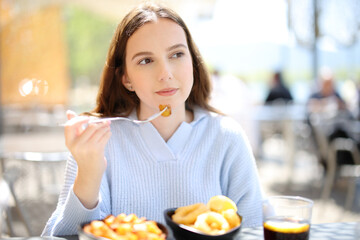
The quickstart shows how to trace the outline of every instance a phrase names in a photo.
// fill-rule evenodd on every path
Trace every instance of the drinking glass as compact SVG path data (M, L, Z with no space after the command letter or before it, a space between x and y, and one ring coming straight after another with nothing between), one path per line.
M308 240L309 236L313 201L309 199L297 196L271 196L263 201L263 216L264 238L266 240Z

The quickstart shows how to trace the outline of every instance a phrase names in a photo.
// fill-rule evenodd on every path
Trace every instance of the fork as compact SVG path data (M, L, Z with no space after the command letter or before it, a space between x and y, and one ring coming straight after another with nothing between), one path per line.
M100 118L94 119L89 121L89 123L94 123L106 121L126 120L129 121L140 124L141 123L146 123L151 121L155 119L160 116L160 115L166 111L167 107L166 107L161 111L151 116L145 120L139 120L131 119L124 117L118 117Z
M158 117L167 110L168 107L165 107L164 109L157 113L144 120L139 120L131 119L124 117L114 117L100 118L96 118L90 119L88 123L83 126L84 127L86 128L90 123L97 123L107 121L111 121L124 120L133 122L138 124L145 123L149 122L157 118ZM65 123L66 124L62 124L59 126L64 126L67 124Z

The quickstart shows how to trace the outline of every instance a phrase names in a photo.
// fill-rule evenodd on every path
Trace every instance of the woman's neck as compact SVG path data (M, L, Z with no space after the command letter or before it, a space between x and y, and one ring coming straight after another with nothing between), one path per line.
M184 109L185 110L180 112L176 111L172 111L171 115L167 117L160 117L152 121L152 123L164 140L167 142L175 132L182 123L182 122L186 122L188 123L192 122L194 117L192 112Z

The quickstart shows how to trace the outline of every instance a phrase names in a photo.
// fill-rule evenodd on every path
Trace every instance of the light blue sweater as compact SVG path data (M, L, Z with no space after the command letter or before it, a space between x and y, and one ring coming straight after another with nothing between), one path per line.
M77 233L77 228L81 223L96 219L102 219L110 214L117 215L121 213L134 213L138 216L164 223L163 212L167 208L183 206L200 202L206 203L214 195L225 195L231 198L237 204L239 214L243 216L243 227L261 226L262 222L262 212L261 208L262 192L260 187L256 165L250 146L239 124L230 118L211 113L197 107L194 112L194 121L190 123L182 123L170 139L166 143L151 123L137 124L126 121L116 121L111 124L112 136L105 149L105 155L108 161L107 169L102 180L98 205L93 210L86 209L73 192L73 184L77 171L77 163L71 156L67 162L64 187L60 195L57 207L45 227L42 235L71 235ZM136 117L134 112L129 118Z

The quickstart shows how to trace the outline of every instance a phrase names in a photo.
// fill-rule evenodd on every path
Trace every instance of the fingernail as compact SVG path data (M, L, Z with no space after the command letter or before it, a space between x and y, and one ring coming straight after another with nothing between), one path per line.
M84 131L88 126L90 124L86 123L81 126Z
M72 114L76 115L77 114L73 111L69 109L69 110L66 111L66 114Z

